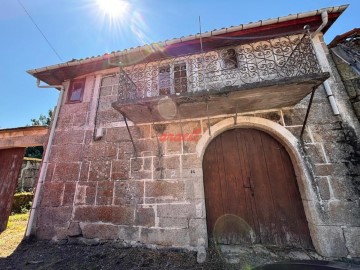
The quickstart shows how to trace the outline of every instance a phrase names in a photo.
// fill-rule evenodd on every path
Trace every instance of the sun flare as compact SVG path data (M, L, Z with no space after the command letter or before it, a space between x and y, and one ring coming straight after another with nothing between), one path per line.
M98 6L102 11L103 13L111 18L119 18L126 14L129 8L129 3L123 0L96 0Z

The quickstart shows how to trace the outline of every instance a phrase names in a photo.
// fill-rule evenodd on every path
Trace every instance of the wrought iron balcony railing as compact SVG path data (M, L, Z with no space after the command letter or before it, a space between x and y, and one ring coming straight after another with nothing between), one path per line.
M155 62L143 63L131 66L121 67L118 76L118 103L128 103L165 95L182 95L186 93L190 94L202 91L221 91L226 87L239 87L249 84L317 73L321 72L312 44L309 34L304 35L286 36L273 39L235 46L193 55L187 55Z

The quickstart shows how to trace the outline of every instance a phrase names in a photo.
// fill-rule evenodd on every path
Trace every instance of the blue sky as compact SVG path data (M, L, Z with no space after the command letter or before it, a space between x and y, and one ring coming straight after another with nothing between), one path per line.
M245 23L328 7L349 4L349 7L326 34L325 39L328 44L337 35L360 26L359 12L360 8L360 0L303 0L299 1L271 0L254 0L250 1L236 0L138 0L128 1L128 11L118 20L112 20L101 11L95 0L20 0L62 59L66 61L104 54L104 53L177 37L185 36L199 32L198 16L201 16L203 32L224 27L234 26ZM44 114L56 105L58 91L54 89L37 89L35 78L27 74L26 70L57 64L62 62L51 49L19 4L17 0L0 0L0 31L1 35L0 52L1 61L0 68L0 128L7 128L28 125L31 118L37 118L40 114Z

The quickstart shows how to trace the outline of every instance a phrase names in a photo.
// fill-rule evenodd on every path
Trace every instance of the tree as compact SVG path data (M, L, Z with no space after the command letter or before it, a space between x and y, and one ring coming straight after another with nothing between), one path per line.
M33 118L32 120L31 118L31 126L44 126L49 127L52 119L53 113L53 112L50 108L48 111L48 114L46 115L41 114L38 119ZM37 146L33 147L30 147L26 148L25 153L25 157L38 158L40 158L41 160L43 153L43 146Z

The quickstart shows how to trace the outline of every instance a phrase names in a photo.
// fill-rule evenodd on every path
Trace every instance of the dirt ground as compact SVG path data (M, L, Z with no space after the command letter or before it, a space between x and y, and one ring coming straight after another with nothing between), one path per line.
M0 258L0 269L135 269L218 269L236 269L231 265L226 263L215 254L211 254L206 262L202 264L196 263L196 253L177 250L154 250L142 248L133 248L120 246L115 243L104 243L96 245L70 244L62 244L45 241L38 241L24 240L18 247L13 254L6 258Z
M226 263L224 259L214 247L210 247L207 254L207 260L202 265L196 262L196 252L186 252L179 250L155 250L136 247L125 247L120 243L113 242L109 243L99 243L95 245L88 245L67 242L59 243L44 241L40 241L24 240L18 247L15 252L6 258L0 258L0 269L107 269L140 269L144 270L155 269L226 269L250 269L255 266L261 265L267 263L298 258L288 256L297 253L293 250L287 253L287 257L281 256L272 252L263 250L260 252L252 251L243 256L238 263L232 264Z

